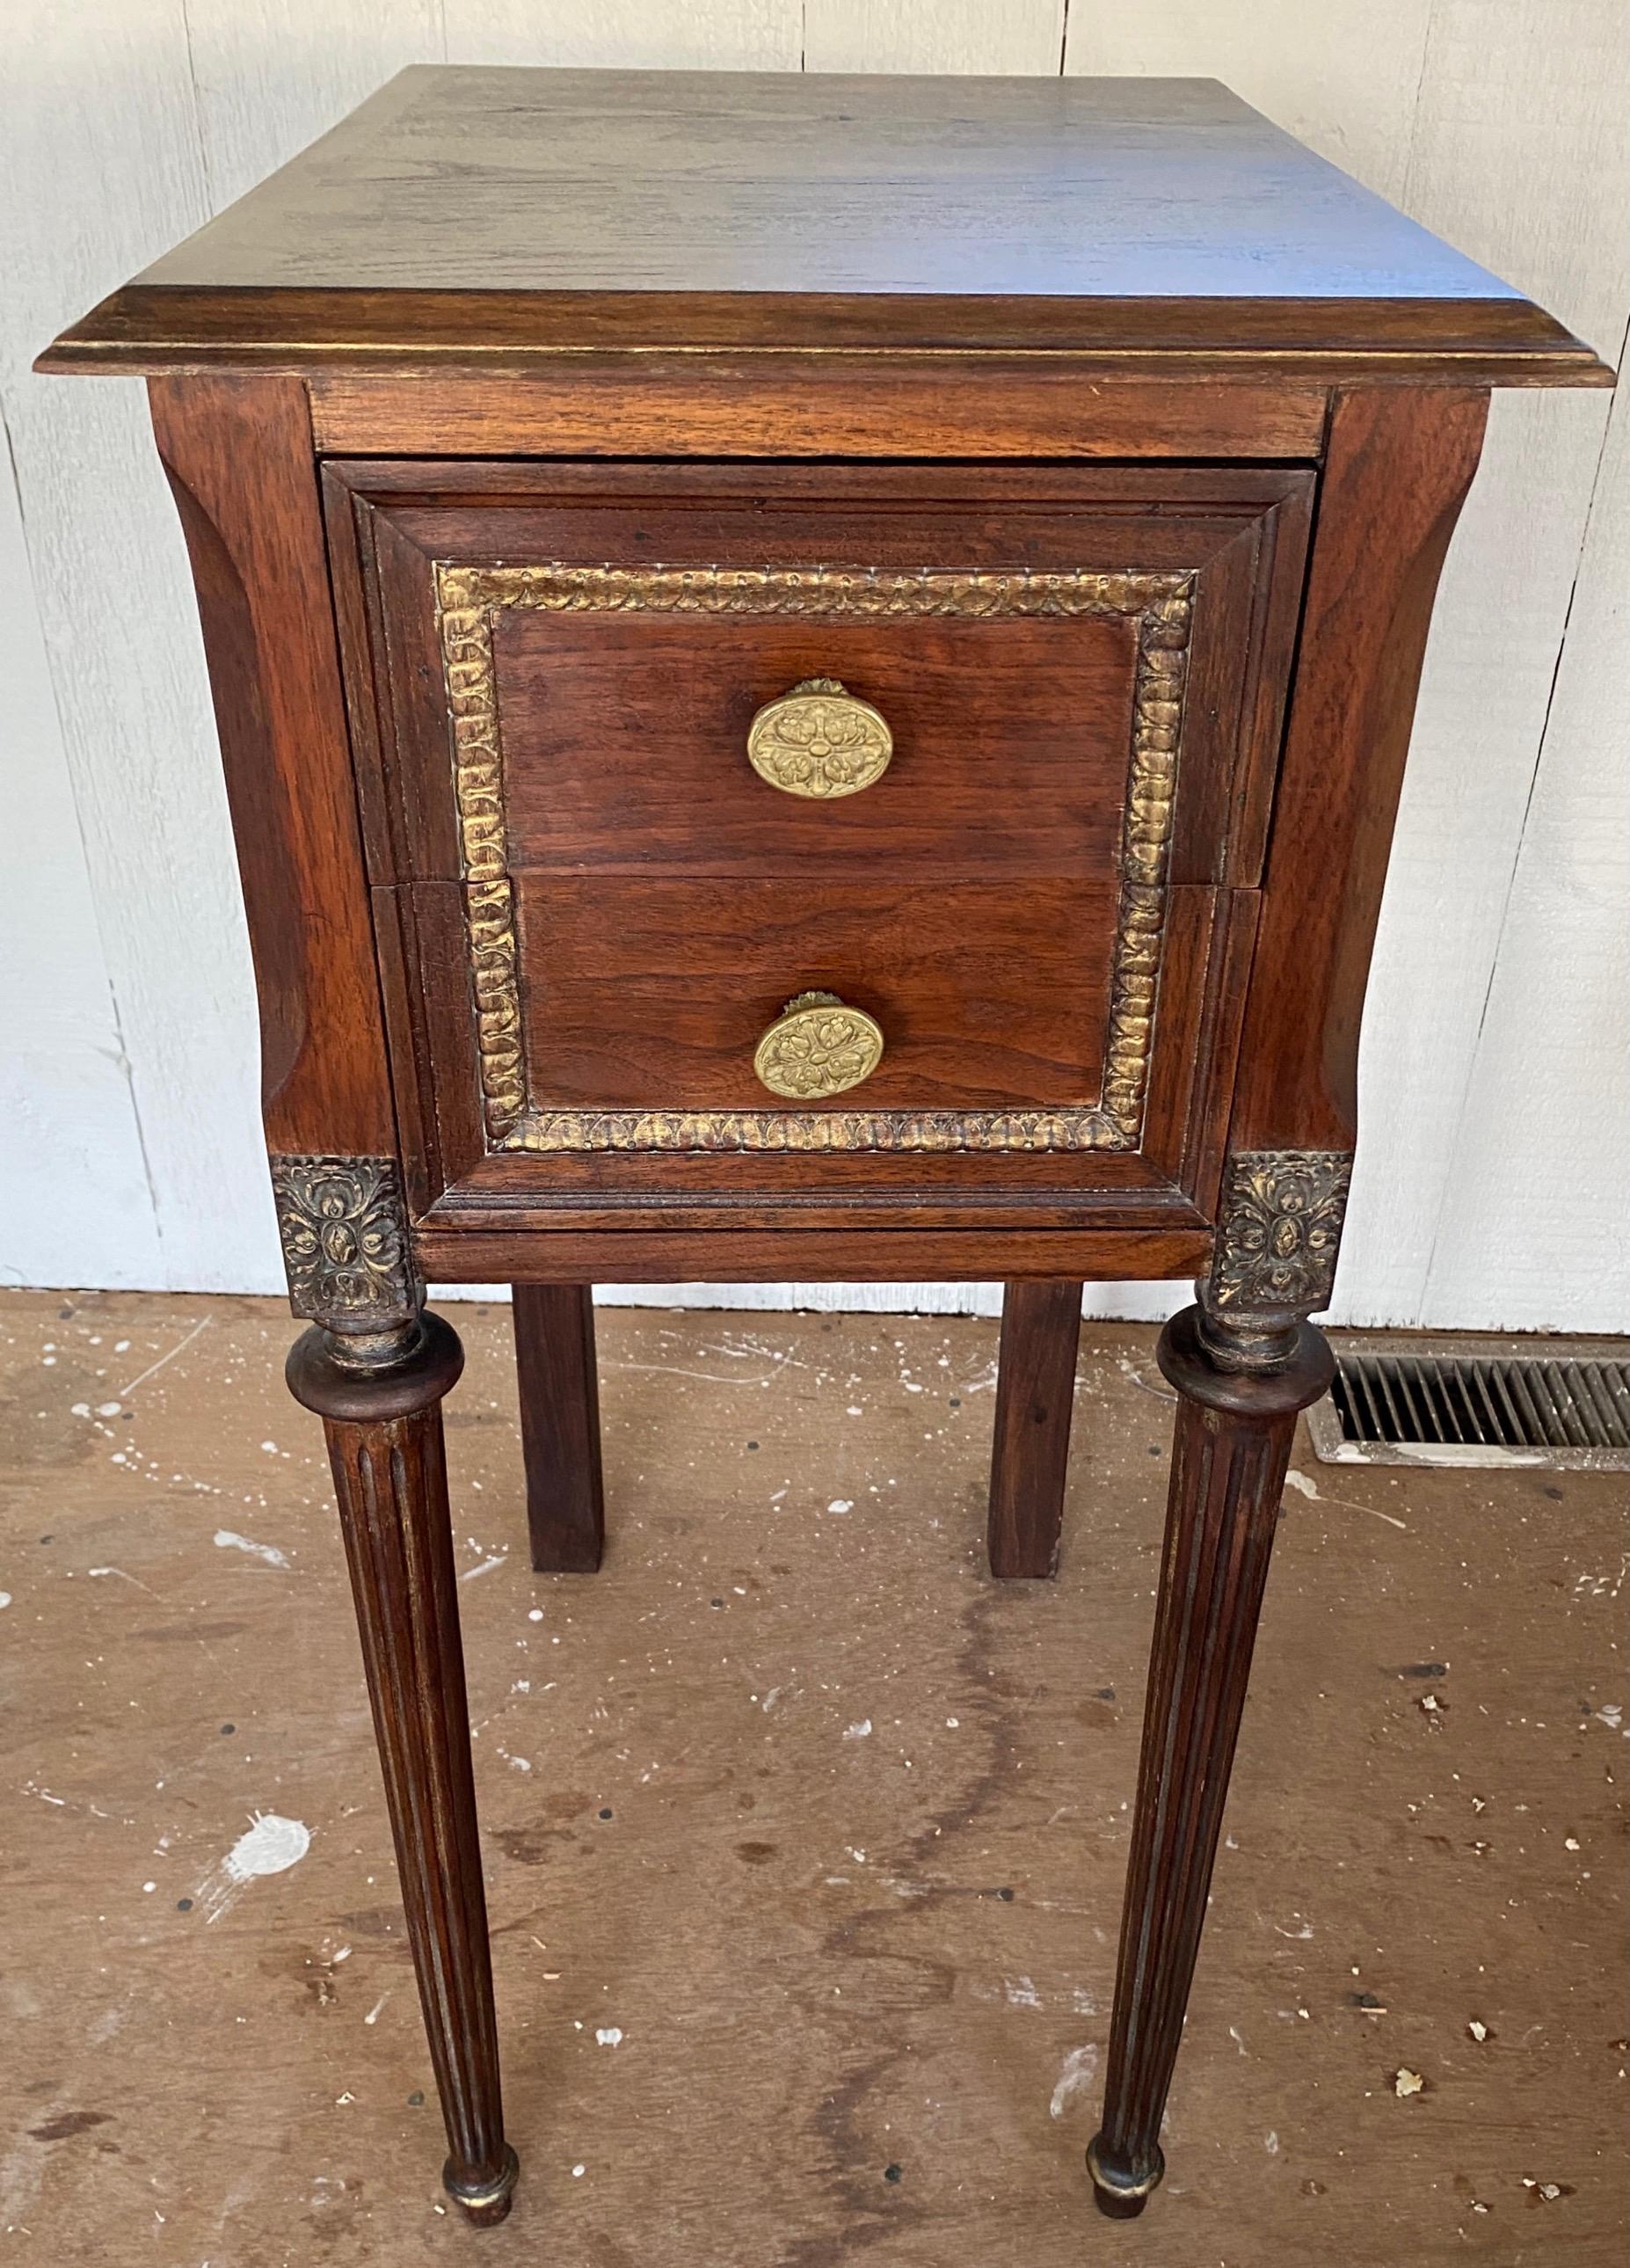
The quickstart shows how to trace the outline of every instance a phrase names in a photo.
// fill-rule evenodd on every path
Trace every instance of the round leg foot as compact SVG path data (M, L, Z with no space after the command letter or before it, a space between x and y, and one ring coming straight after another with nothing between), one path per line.
M518 2174L518 2161L513 2149L506 2145L503 2167L496 2178L476 2183L457 2175L451 2160L444 2170L444 2186L473 2225L482 2227L496 2225L509 2215Z
M1152 2166L1135 2166L1123 2155L1111 2150L1100 2134L1088 2146L1086 2161L1098 2209L1108 2218L1130 2220L1142 2213L1150 2194L1164 2176L1165 2161L1157 2146L1152 2151Z

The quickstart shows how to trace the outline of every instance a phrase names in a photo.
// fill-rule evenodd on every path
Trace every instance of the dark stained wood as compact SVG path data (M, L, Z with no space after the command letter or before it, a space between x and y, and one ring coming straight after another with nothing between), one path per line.
M1094 1101L1107 1026L1109 932L1120 903L1120 833L1131 744L1132 627L1119 618L868 621L502 609L493 637L533 1100L538 1106L763 1108L750 1062L756 1038L796 990L826 988L880 1016L890 1051L863 1099L880 1108ZM1262 854L1312 484L1305 473L1240 467L1090 469L350 463L326 469L358 730L375 875L457 875L460 863L432 565L437 560L797 566L832 559L890 572L942 559L989 571L1193 573L1197 592L1170 869L1165 963L1140 1171L1144 1187L1187 1186L1189 1153L1217 1153L1241 994L1189 877L1254 882ZM1120 1188L1125 1160L1098 1152L1059 1158L943 1153L734 1160L584 1153L487 1157L474 1098L476 1038L459 902L420 883L400 920L424 933L390 992L393 1058L422 1089L403 1132L437 1152L415 1159L415 1193L490 1189L511 1204L544 1192L718 1193L748 1207L784 1189L982 1189L992 1202L1031 1182ZM832 672L880 704L897 730L896 760L875 788L813 806L767 788L745 761L753 711L802 676Z
M447 773L448 714L435 603L435 563L786 570L1193 575L1195 598L1171 879L1252 886L1260 870L1314 482L1305 470L1242 467L1049 468L405 463L332 462L324 472L353 681L371 675L383 718L359 736L359 769L380 768L364 799L391 814L370 836L375 880L457 875L460 858ZM1130 750L1131 630L1117 618L782 615L501 609L493 641L515 863L682 863L716 872L819 863L823 840L849 855L955 866L973 855L1058 874L1113 843ZM899 736L896 762L872 790L809 812L755 778L744 753L750 718L764 701L811 675L835 675L881 707Z
M422 1212L469 1229L591 1229L652 1225L687 1229L832 1228L1124 1228L1205 1221L1192 1199L1198 1175L1214 1186L1226 1125L1230 1069L1245 1002L1244 976L1255 895L1177 888L1170 893L1159 1028L1140 1147L1131 1152L676 1152L485 1151L476 1102L476 1073L459 900L453 885L417 885L418 913L403 929L416 942L422 1018L411 1000L393 1031L393 1057L408 1071L429 1050L422 1117L404 1118L405 1141L418 1130L437 1145L423 1183L438 1192ZM999 1257L988 1274L1006 1274Z
M651 1223L657 1205L664 1227L810 1226L811 1213L833 1227L932 1226L1112 1226L1201 1220L1186 1195L1193 1172L1209 1171L1226 1128L1229 1070L1245 1001L1239 964L1220 945L1231 928L1222 904L1254 903L1254 895L1179 888L1170 893L1160 1028L1140 1147L1131 1152L484 1152L460 896L453 884L415 886L415 913L400 932L415 944L417 994L402 1004L387 993L399 1075L422 1076L422 1108L403 1121L403 1138L435 1143L423 1171L435 1197L416 1210L476 1226L591 1227ZM538 1102L554 1100L539 1079Z
M552 324L528 295L280 292L261 303L253 293L131 286L99 306L35 359L40 374L310 373L330 370L405 381L477 365L502 380L550 372L559 360L606 353L820 353L864 366L875 352L907 352L921 359L917 384L930 397L945 357L1044 355L1083 387L1138 379L1260 384L1280 373L1301 389L1362 382L1610 388L1614 370L1549 315L1520 300L1284 301L1269 307L1237 300L1047 299L1001 303L922 297L895 303L722 296L709 310L677 296L631 295L596 320L567 296ZM701 316L701 336L692 347L684 337Z
M986 357L974 364L949 357L808 354L717 356L606 355L558 358L537 376L475 379L428 372L407 386L399 378L318 370L310 379L316 445L327 454L473 457L561 456L854 457L1316 459L1322 450L1328 392L1318 385L1178 382L1108 378L1089 382L1069 357Z
M1183 1186L1204 1219L1215 1219L1226 1147L1226 1112L1212 1106L1213 1091L1232 1096L1240 1028L1248 992L1260 902L1259 894L1237 891L1217 895L1206 938L1212 967L1193 1029L1184 1039L1192 1063L1207 1068L1208 1077L1191 1080L1186 1090L1188 1115L1179 1138ZM1150 1096L1150 1115L1156 1123L1168 1123L1163 1081L1171 1072L1172 1056L1157 1058ZM1168 1000L1162 1000L1162 1014L1169 1013Z
M450 2147L444 2183L474 2221L496 2222L508 2213L518 2167L504 2138L494 2000L439 1403L461 1373L464 1357L456 1335L437 1315L424 1316L422 1342L404 1360L369 1376L337 1360L329 1335L313 1327L289 1356L288 1383L298 1401L324 1418L422 2006Z
M1090 1152L1069 1157L1018 1151L1000 1153L1000 1178L993 1173L992 1152L969 1152L949 1160L941 1152L739 1152L720 1151L653 1154L592 1151L552 1157L563 1170L540 1189L537 1154L522 1150L490 1155L420 1217L426 1226L455 1226L473 1230L711 1229L843 1227L853 1233L876 1228L1017 1231L1028 1228L1108 1229L1209 1226L1209 1218L1142 1152ZM939 1169L952 1163L960 1168L955 1179ZM630 1161L639 1168L637 1181L628 1181Z
M356 803L305 390L296 379L205 377L154 381L150 389L155 435L180 512L193 564L255 966L261 1014L262 1111L268 1148L280 1152L392 1153L396 1139L380 1026L379 991L356 827Z
M1161 1369L1179 1395L1164 1551L1122 1926L1102 2127L1087 2154L1099 2206L1114 2218L1137 2214L1164 2169L1158 2138L1196 1961L1296 1412L1328 1389L1334 1361L1320 1333L1303 1324L1287 1365L1268 1374L1222 1370L1198 1336L1199 1309L1189 1307L1167 1324L1157 1348Z
M1310 490L1309 475L1294 465L1206 464L1186 449L1180 461L1117 465L936 461L752 463L728 460L624 462L544 459L332 459L323 467L326 479L376 507L409 517L415 506L482 513L481 520L437 519L425 549L437 556L491 559L494 548L483 539L496 511L634 510L649 526L635 558L667 557L672 538L652 549L650 517L662 506L685 508L690 526L707 526L702 512L732 505L760 512L756 549L793 513L813 514L793 526L839 531L863 523L888 566L922 566L921 534L898 525L903 511L954 512L958 541L973 547L959 563L984 567L1084 563L1068 549L1047 559L1039 549L1016 557L1015 543L1043 544L1043 529L1015 524L1015 509L1072 517L1064 534L1076 539L1103 519L1137 519L1142 549L1160 541L1161 526L1169 524L1168 548L1139 559L1142 566L1193 565L1267 510ZM525 532L535 540L540 523L529 522ZM507 545L513 530L498 522Z
M416 885L411 895L417 910L400 928L414 947L418 995L404 1003L386 996L399 1075L423 1076L420 1108L403 1117L403 1138L435 1144L423 1169L434 1196L415 1210L482 1226L593 1227L650 1222L658 1205L664 1226L808 1226L812 1219L855 1230L892 1226L1097 1227L1201 1220L1189 1193L1193 1174L1211 1171L1226 1129L1230 1072L1245 1001L1240 960L1222 945L1238 929L1225 908L1254 905L1254 895L1178 888L1170 893L1159 1027L1141 1143L1132 1151L672 1152L596 1150L541 1153L522 1148L486 1152L479 1111L461 898L453 884ZM554 1099L540 1078L536 1099L541 1108Z
M1071 1429L1083 1287L1080 1282L1015 1282L1005 1285L999 1355L988 1528L990 1572L998 1578L1051 1578L1057 1571Z
M1094 1101L1100 1086L1117 895L1110 887L1046 880L902 883L869 877L862 861L848 880L523 879L517 892L528 1057L540 1103L596 1108L756 1110L784 1107L755 1078L753 1049L793 996L826 990L875 1017L885 1035L885 1055L870 1079L822 1108L995 1108Z
M592 1289L589 1285L516 1285L513 1288L513 1321L532 1564L540 1572L591 1572L598 1569L603 1553L605 1525Z
M657 1207L650 1226L600 1233L467 1227L435 1219L415 1230L414 1245L423 1271L439 1280L593 1282L985 1280L1077 1276L1084 1281L1175 1280L1195 1276L1210 1263L1212 1232L1197 1226L1046 1231L854 1230L671 1230L661 1226L666 1209Z
M1184 887L1171 894L1165 968L1159 1004L1160 1027L1141 1145L1130 1151L789 1151L657 1152L600 1150L540 1154L520 1148L482 1155L478 1134L462 1157L450 1148L451 1112L442 1118L444 1156L454 1176L428 1211L477 1226L598 1226L661 1219L663 1226L892 1226L1108 1227L1203 1221L1187 1186L1223 1136L1229 1096L1224 1061L1230 1060L1245 997L1221 944L1227 924L1215 893ZM450 927L444 976L448 993L463 980L462 950ZM474 1060L467 1039L459 1082L449 1100L474 1092ZM452 899L450 885L431 887Z
M1457 388L1409 394L1364 388L1337 397L1303 622L1302 650L1277 795L1230 1139L1235 1149L1351 1149L1356 1123L1356 1062L1364 992L1428 630L1442 562L1478 462L1487 407L1487 394Z
M907 617L879 622L584 615L559 617L517 612L503 616L494 646L504 734L510 867L558 873L799 877L799 887L855 871L885 881L981 880L1006 869L1038 876L1113 876L1119 858L1131 725L1136 631L1127 618L951 620ZM764 782L746 759L748 732L758 708L812 678L833 679L885 716L895 745L887 771L866 790L835 799L800 799Z
M1414 373L1566 379L1597 375L1595 358L1547 315L1311 153L1213 81L1159 79L855 77L839 75L586 72L419 67L405 72L308 151L163 259L56 343L52 367L152 367L217 359L471 361L622 345L1090 350L1111 357L1196 353L1209 365L1281 374L1300 357L1382 351Z

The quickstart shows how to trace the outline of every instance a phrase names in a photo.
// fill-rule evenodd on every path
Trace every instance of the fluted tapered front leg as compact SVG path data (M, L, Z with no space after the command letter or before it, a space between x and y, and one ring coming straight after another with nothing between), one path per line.
M1322 1335L1306 1324L1281 1329L1278 1348L1256 1337L1240 1344L1240 1357L1259 1367L1228 1368L1230 1327L1191 1307L1168 1323L1157 1350L1161 1369L1179 1395L1162 1578L1156 1619L1113 2014L1103 2125L1087 2152L1098 2205L1114 2218L1137 2214L1164 2171L1158 2138L1197 1956L1296 1416L1327 1389L1334 1366Z
M309 1330L291 1351L287 1373L295 1396L325 1422L424 2020L450 2146L444 2183L473 2221L496 2222L508 2213L518 2168L504 2138L487 1918L479 1849L455 1571L451 1542L440 1400L459 1377L464 1356L455 1332L434 1314L416 1322L365 1338Z

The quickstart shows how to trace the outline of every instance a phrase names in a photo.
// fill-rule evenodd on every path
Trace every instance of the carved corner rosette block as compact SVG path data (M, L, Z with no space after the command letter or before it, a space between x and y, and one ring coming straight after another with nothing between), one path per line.
M270 1161L279 1229L293 1314L338 1332L375 1332L415 1321L422 1294L413 1264L405 1201L398 1163L387 1157L325 1155L274 1155Z
M1353 1161L1350 1152L1299 1151L1237 1152L1230 1159L1225 1182L1211 1274L1200 1292L1207 1314L1221 1322L1255 1329L1285 1328L1330 1305Z

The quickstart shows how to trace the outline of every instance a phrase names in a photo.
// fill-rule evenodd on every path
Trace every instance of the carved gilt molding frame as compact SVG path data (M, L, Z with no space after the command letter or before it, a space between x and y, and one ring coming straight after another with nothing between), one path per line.
M490 1151L1133 1151L1142 1138L1165 923L1166 879L1193 615L1193 573L882 571L824 567L736 570L565 565L470 566L438 562L435 569L437 622L448 702L484 1122ZM503 609L848 618L1098 616L1132 620L1137 631L1132 733L1120 858L1120 883L1102 1088L1097 1105L999 1110L596 1110L537 1105L531 1093L520 1000L514 887L509 871L502 749L493 652L494 617Z

